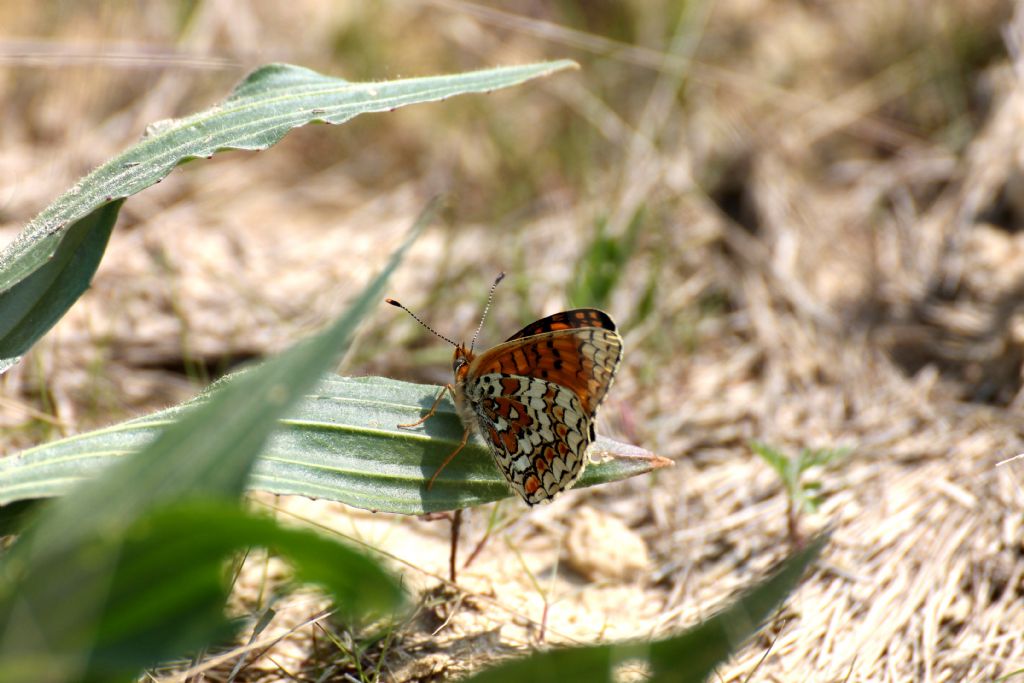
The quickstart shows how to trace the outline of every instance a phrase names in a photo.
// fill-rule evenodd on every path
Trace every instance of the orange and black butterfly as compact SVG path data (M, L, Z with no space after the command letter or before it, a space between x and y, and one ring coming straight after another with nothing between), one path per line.
M445 390L451 391L465 428L462 441L431 479L430 485L444 467L463 448L473 428L481 434L510 486L531 506L549 500L573 485L584 471L588 448L595 438L594 425L597 411L612 383L622 355L622 341L611 318L599 309L585 308L556 313L530 324L501 344L474 356L472 342L469 348L442 337L456 346L453 359L454 385L447 385ZM403 426L414 426L430 418L444 394L443 390L431 410L418 422ZM388 303L405 308L389 298ZM490 293L502 278L503 274L495 282Z

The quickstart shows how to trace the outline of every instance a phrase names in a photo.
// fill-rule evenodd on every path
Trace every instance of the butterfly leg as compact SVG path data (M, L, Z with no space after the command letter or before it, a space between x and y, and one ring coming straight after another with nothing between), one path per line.
M470 433L470 428L465 428L462 438L458 446L448 455L444 461L431 477L427 485L427 490L431 489L434 482L442 471L467 444Z
M411 423L401 424L395 425L400 428L409 428L418 426L436 414L437 408L444 396L446 392L452 392L454 397L454 392L451 384L446 384L441 390L427 414L418 420Z

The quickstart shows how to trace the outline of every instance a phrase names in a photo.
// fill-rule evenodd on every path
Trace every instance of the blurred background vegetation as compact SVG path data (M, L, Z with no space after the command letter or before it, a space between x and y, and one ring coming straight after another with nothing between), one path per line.
M995 464L1021 451L1024 259L1020 200L1024 20L1011 2L942 0L834 2L806 0L463 2L457 0L126 3L109 1L0 3L0 242L11 241L23 224L84 173L136 140L150 123L210 106L257 64L285 61L356 81L417 76L557 58L574 58L582 68L508 91L363 117L336 129L303 127L264 154L232 153L189 165L127 202L91 291L19 366L0 379L0 447L6 452L177 402L240 362L272 353L329 319L384 260L431 195L447 195L446 217L412 252L391 292L447 336L471 335L493 275L508 272L482 337L484 345L502 340L525 323L565 307L594 305L607 309L625 330L625 362L602 416L603 430L678 460L673 473L572 495L529 530L555 543L584 503L620 519L646 542L651 558L637 589L649 609L614 634L658 633L686 623L786 545L785 486L747 447L752 438L784 450L843 448L850 454L820 479L816 519L836 522L835 576L819 576L804 604L779 632L784 648L763 665L777 677L809 678L809 668L860 681L887 670L894 679L990 677L1024 665L1024 611L1021 470ZM448 382L450 349L393 309L382 306L340 371ZM585 640L611 617L584 612L576 625ZM745 677L764 653L754 647L725 676Z

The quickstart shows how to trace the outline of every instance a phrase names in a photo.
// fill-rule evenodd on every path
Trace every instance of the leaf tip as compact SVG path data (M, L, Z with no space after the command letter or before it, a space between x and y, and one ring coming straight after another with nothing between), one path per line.
M671 459L655 454L651 454L651 463L652 469L659 469L665 467L674 466L675 462Z
M641 447L617 441L600 435L592 448L595 455L616 459L624 459L643 460L652 470L674 465L674 461L670 459L656 454Z

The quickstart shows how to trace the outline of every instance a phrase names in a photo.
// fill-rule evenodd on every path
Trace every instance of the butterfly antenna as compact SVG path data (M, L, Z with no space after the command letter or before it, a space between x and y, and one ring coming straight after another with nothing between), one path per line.
M470 349L471 354L478 336L482 329L485 320L492 303L495 290L498 284L505 278L505 272L500 272L490 288L487 302L478 327L473 336Z
M385 301L389 304L402 309L406 312L425 328L436 336L446 341L454 346L460 346L450 339L439 333L422 320L414 313L399 302L390 298L386 298Z

